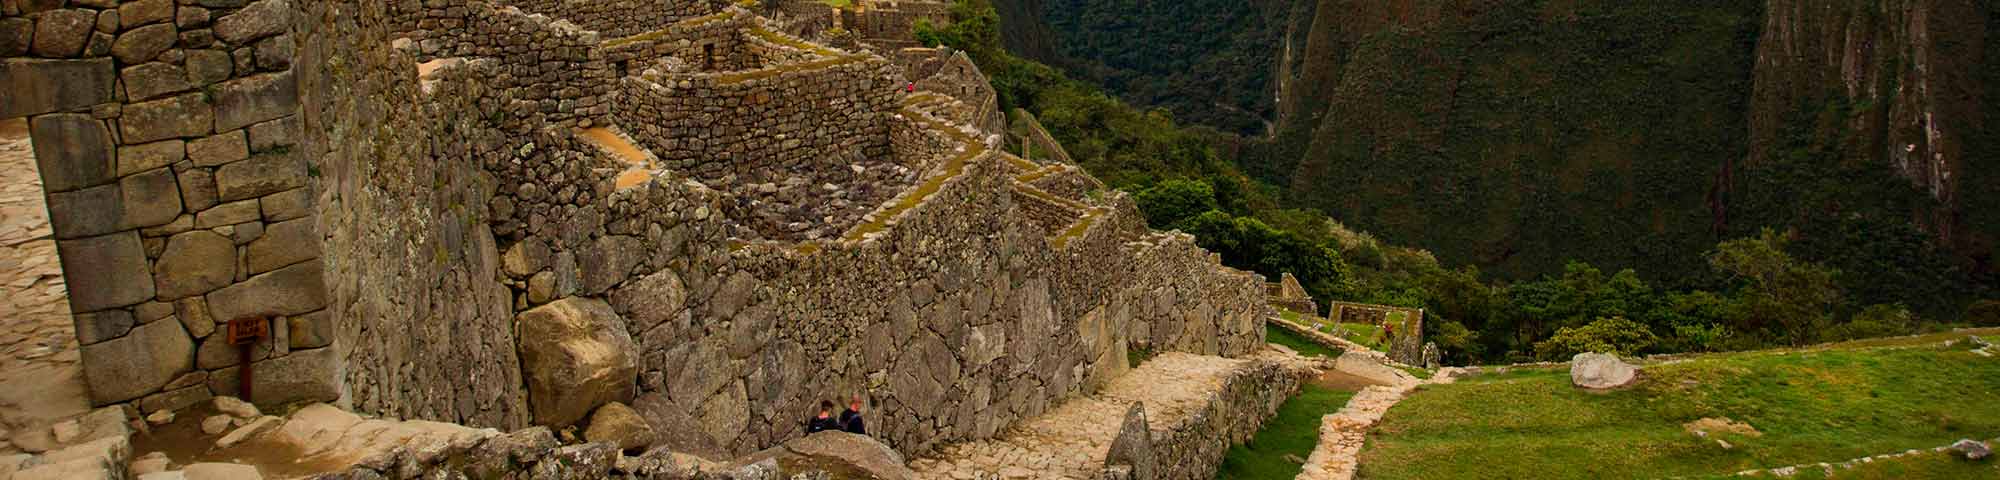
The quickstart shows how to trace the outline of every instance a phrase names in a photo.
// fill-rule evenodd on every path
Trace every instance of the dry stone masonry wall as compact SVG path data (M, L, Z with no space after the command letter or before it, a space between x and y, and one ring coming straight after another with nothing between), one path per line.
M130 403L143 412L178 408L238 389L239 352L224 340L229 320L256 319L271 333L252 347L260 402L337 399L331 328L322 281L323 265L307 158L298 151L296 48L289 0L212 1L6 1L0 24L0 117L28 117L63 265L93 404Z

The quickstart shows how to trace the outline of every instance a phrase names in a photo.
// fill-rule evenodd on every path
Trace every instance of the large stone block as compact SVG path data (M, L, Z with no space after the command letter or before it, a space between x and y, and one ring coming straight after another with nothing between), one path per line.
M304 217L310 213L312 199L310 189L298 188L259 198L261 212L266 221L281 221Z
M213 207L219 203L219 195L213 173L210 169L200 168L193 168L177 173L184 205L187 210L197 212Z
M119 183L121 215L119 229L129 229L166 224L176 219L183 211L178 185L171 170L167 168L159 168L122 178Z
M334 348L318 348L309 350L295 351L287 355L254 363L255 373L252 380L252 399L257 406L273 410L290 403L337 400L340 395L341 379L345 374L345 360L337 355ZM209 378L207 386L217 395L236 395L240 388L238 367L228 367L214 372Z
M233 74L233 61L228 52L219 50L206 49L188 50L185 63L189 76L189 81L196 86L205 86L228 79Z
M275 119L296 113L298 95L295 78L291 70L281 72L264 74L242 78L223 83L217 89L217 111L215 118L214 131L223 132L239 129L253 124Z
M146 100L168 94L182 92L191 88L188 79L188 75L181 67L163 62L149 62L139 65L126 68L122 74L128 98L132 100Z
M118 7L119 20L123 28L128 30L140 26L170 20L175 17L175 9L174 0L138 0L124 3Z
M123 109L120 124L124 144L136 144L174 138L205 136L214 120L213 109L206 103L201 93L190 93L164 99L127 105Z
M50 221L57 238L66 239L103 235L117 231L123 215L119 185L113 184L93 187L68 192L52 193L47 196L47 205L50 215Z
M78 342L84 345L96 343L125 335L138 323L130 312L122 309L113 309L101 311L74 315L73 321Z
M289 26L291 7L288 0L260 0L214 21L214 30L218 38L233 45L249 45L251 41L285 32Z
M305 186L307 181L307 172L305 164L300 157L291 152L255 155L250 159L224 165L215 174L220 201L228 202L265 196Z
M9 94L0 96L0 118L9 118L85 108L114 100L117 75L113 60L108 57L84 60L52 60L9 58L0 60L0 90Z
M82 53L89 39L96 21L96 13L90 10L80 9L62 9L44 12L38 20L32 46L33 52L39 56L57 58L75 57Z
M521 313L517 318L518 346L535 424L565 426L575 423L599 406L611 402L631 402L638 368L633 356L636 348L616 313L601 300L571 297Z
M331 344L333 337L331 319L326 310L287 318L289 347L294 350L324 347Z
M233 130L228 132L193 141L188 144L187 154L196 167L207 167L218 166L248 158L249 154L245 132L241 130Z
M259 201L252 199L222 204L198 213L195 218L194 227L205 229L234 225L259 220Z
M192 296L205 294L230 284L235 278L237 265L236 250L233 242L224 236L205 230L197 230L176 235L170 238L154 269L157 298L162 301L171 301Z
M117 150L117 175L122 176L135 174L146 171L170 166L185 158L185 142L176 139L137 145L120 147Z
M252 151L263 152L278 148L296 145L298 128L297 116L287 116L282 118L253 125L248 129L249 146Z
M209 293L207 299L211 313L218 323L256 316L295 315L321 310L327 303L321 262L316 260L287 267L253 277L246 281Z
M143 247L135 230L100 236L58 241L59 256L68 290L72 312L89 312L132 305L148 300L154 296L154 284L148 269Z
M45 189L50 192L63 192L109 183L115 179L116 167L113 142L109 130L104 123L86 114L53 114L36 117L32 120L31 133L36 160ZM35 90L17 89L8 92L31 92ZM11 93L3 98L22 96ZM0 112L0 118L7 115Z
M320 257L320 239L317 233L315 218L300 218L271 224L266 229L264 235L248 245L246 262L252 274L256 274Z
M137 28L118 35L111 48L111 54L126 65L137 65L151 60L173 47L178 40L178 30L173 24L157 24Z
M30 19L22 17L0 18L0 57L17 57L27 54L31 48L32 37L34 32L34 22Z
M178 322L153 322L133 329L131 333L123 337L82 347L82 358L85 376L94 404L101 405L132 400L156 391L181 374L193 369L194 345Z

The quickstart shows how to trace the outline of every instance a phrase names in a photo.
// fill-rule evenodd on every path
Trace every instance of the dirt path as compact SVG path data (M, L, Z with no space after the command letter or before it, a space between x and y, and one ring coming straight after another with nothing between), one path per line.
M47 426L60 419L85 413L89 406L81 375L78 351L67 303L67 293L48 220L39 176L23 119L0 120L0 454L16 451L40 451L53 445Z

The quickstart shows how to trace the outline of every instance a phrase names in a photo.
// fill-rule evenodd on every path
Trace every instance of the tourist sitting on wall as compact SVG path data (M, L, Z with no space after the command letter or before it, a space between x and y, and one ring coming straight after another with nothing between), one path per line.
M861 397L859 395L852 397L849 407L840 414L839 421L841 429L849 433L861 435L866 435L864 422L861 414L861 410L863 405Z
M837 431L842 429L842 425L834 418L831 411L834 405L831 401L826 400L822 400L820 406L820 410L816 417L810 420L807 425L806 432L808 435L822 431Z

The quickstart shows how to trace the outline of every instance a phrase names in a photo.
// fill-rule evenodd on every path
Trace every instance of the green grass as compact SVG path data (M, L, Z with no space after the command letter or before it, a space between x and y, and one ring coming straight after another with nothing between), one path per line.
M1387 351L1386 346L1387 340L1382 329L1378 326L1358 323L1338 323L1322 327L1322 331L1359 344L1378 351Z
M824 3L832 7L839 8L846 8L852 6L852 0L820 0Z
M1301 471L1302 465L1287 459L1285 455L1292 455L1299 459L1307 458L1318 443L1322 416L1338 411L1353 396L1354 392L1334 390L1307 383L1301 386L1300 393L1284 403L1276 414L1249 442L1230 448L1215 478L1219 480L1249 479L1268 480L1292 479Z
M1297 334L1285 329L1267 325L1267 342L1284 346L1304 356L1315 356L1329 358L1337 358L1344 352L1311 341Z
M1768 479L1773 478L1786 478L1795 480L1878 480L1923 479L1991 479L2000 478L2000 465L1990 457L1979 461L1966 460L1948 452L1926 452L1918 455L1877 461L1859 465L1851 469L1835 469L1832 476L1827 475L1824 470L1815 468L1805 469L1790 477L1780 477L1764 474L1736 478Z
M1564 369L1529 369L1462 380L1456 384L1426 386L1390 411L1361 455L1362 479L1440 478L1609 478L1703 476L1816 462L1836 462L1865 456L1944 445L1960 438L1991 438L2000 434L2000 362L1955 348L1917 347L1900 349L1832 350L1727 354L1647 367L1643 384L1599 395L1573 389ZM1735 446L1728 450L1683 431L1682 424L1706 417L1724 417L1750 424L1763 436L1717 434Z

